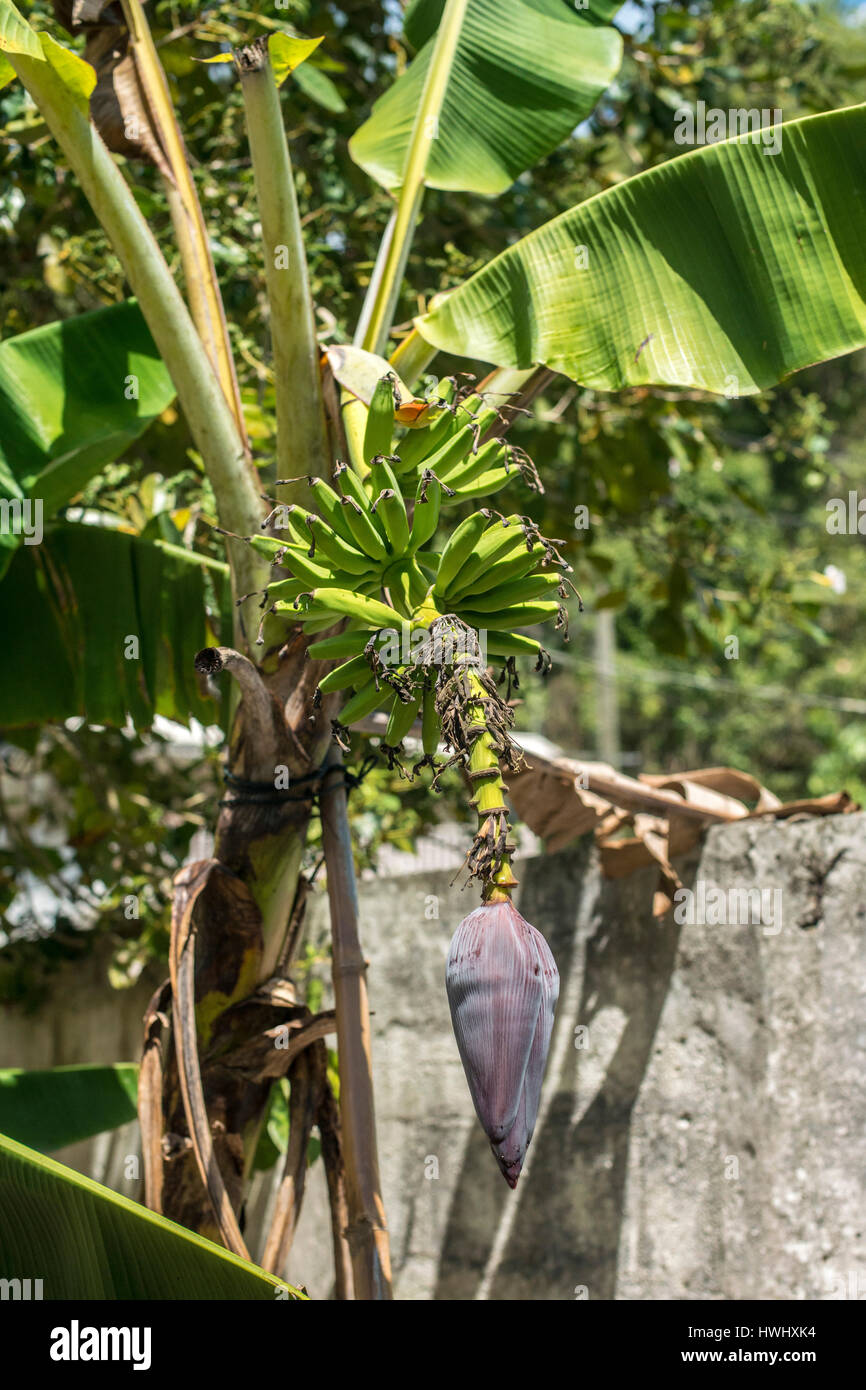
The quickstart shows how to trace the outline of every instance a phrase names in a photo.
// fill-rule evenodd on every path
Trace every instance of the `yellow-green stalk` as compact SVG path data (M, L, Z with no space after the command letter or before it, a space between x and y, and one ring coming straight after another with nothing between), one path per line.
M467 731L474 738L468 765L469 774L475 788L472 803L478 816L478 838L485 838L492 828L491 818L498 815L507 833L508 825L505 800L506 788L502 776L495 742L488 728L485 717L485 701L489 698L476 672L468 670L469 686L473 696L468 706L472 722ZM518 884L510 866L514 847L506 843L501 862L484 884L483 897L484 902L502 902L510 899L512 889Z

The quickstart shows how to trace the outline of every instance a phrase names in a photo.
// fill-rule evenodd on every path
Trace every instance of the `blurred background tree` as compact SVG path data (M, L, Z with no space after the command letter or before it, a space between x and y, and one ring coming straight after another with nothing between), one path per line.
M571 642L557 644L551 677L521 681L517 727L543 734L569 755L609 758L631 773L726 763L750 770L784 799L845 788L866 800L866 624L858 605L866 569L861 537L827 531L827 502L857 490L864 436L864 353L801 372L794 381L758 398L728 399L645 388L610 396L555 379L516 434L535 460L547 490L542 498L509 497L564 541L587 611L571 611ZM391 202L349 159L347 141L383 87L407 60L397 0L287 0L282 6L150 0L149 15L189 147L229 318L247 423L265 489L273 478L274 398L252 176L232 67L197 62L273 26L326 37L282 95L323 341L345 341L358 312ZM118 986L134 978L150 955L166 952L169 881L220 794L218 731L157 727L150 735L69 725L6 731L1 778L0 901L6 926L0 965L0 997L38 997L52 963L108 934L113 944L111 979ZM627 43L622 71L590 121L494 204L473 196L429 191L401 302L406 325L433 293L448 288L530 229L623 178L684 152L675 140L676 111L686 105L780 109L785 120L857 102L866 70L866 26L858 9L773 0L638 4L630 2L616 18ZM122 299L126 291L120 266L19 84L0 92L0 337ZM73 505L107 513L129 531L211 546L212 499L183 421L170 407L119 463L105 470ZM383 839L407 849L422 828L456 808L378 768L352 796L360 865L373 867ZM171 224L160 181L151 167L127 160L126 174L163 249L172 247ZM120 881L148 885L140 918L126 918ZM53 30L52 6L37 0L31 15ZM436 370L466 370L467 363L439 359Z

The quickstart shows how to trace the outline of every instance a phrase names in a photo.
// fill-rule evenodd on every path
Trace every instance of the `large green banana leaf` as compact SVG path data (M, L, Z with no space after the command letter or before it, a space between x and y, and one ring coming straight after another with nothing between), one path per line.
M48 1153L115 1128L136 1118L138 1068L133 1062L113 1065L71 1065L42 1070L0 1069L0 1133L32 1148Z
M648 383L700 388L730 396L754 393L811 364L855 350L866 343L866 105L782 124L778 154L745 136L690 152L591 198L517 242L443 300L416 324L425 338L439 349L505 366L527 367L540 362L594 388L609 389Z
M14 1141L0 1136L0 1279L41 1279L44 1300L193 1300L200 1299L267 1300L303 1298L297 1290L207 1240Z
M63 523L49 532L41 545L25 545L17 552L0 590L0 648L4 651L5 677L0 686L0 726L23 726L82 715L90 722L121 727L129 714L138 727L149 727L156 713L185 723L192 716L211 723L216 713L214 705L200 695L193 667L193 655L212 639L206 624L203 569L193 554L163 549L160 543L98 526Z
M619 5L593 0L586 9L577 9L566 0L469 0L426 172L426 183L432 187L494 195L506 190L521 173L558 146L592 109L620 66L622 52L620 33L592 21L609 17ZM436 30L445 0L415 0L405 19L406 37L419 51L410 66L375 104L371 115L350 141L350 152L357 163L388 189L400 186L408 144L433 50Z
M25 332L0 343L0 499L40 499L45 520L80 490L101 467L115 459L172 401L176 393L136 302L129 301ZM0 526L0 545L8 552L21 544L21 535ZM11 557L0 552L0 575Z

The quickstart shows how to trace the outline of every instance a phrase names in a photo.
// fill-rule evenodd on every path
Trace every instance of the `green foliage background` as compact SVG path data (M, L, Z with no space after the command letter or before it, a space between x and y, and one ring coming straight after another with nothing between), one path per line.
M570 754L597 754L594 610L614 611L619 660L619 712L626 771L657 771L726 763L750 770L783 798L840 789L866 799L863 583L866 567L861 537L828 534L825 503L856 489L863 472L864 354L813 368L763 397L731 401L647 389L609 396L556 381L515 436L535 459L547 491L542 499L503 495L566 542L587 612L572 612L571 643L556 649L553 675L543 685L526 672L517 725L542 732ZM346 142L406 58L395 0L288 0L286 7L152 0L148 9L191 154L230 322L248 425L265 486L273 477L274 405L255 203L240 98L230 68L195 62L270 27L290 25L326 40L282 96L307 234L312 285L327 340L342 341L351 334L391 202L349 159ZM629 6L624 67L597 111L575 136L496 201L430 191L409 264L400 311L406 323L434 292L450 287L524 233L609 185L677 154L674 113L681 104L781 108L784 120L859 101L866 69L866 36L842 10L781 0ZM150 953L164 953L169 882L196 829L210 823L219 793L218 754L200 746L181 758L162 735L66 727L10 733L0 785L4 827L0 850L0 907L16 906L7 928L16 941L0 954L0 996L39 995L53 960L83 948L82 914L115 940L113 983L131 980ZM120 266L19 85L0 92L0 337L124 298ZM213 501L182 420L172 408L75 503L119 513L129 531L192 543L219 556L210 534ZM437 811L426 789L375 771L354 795L356 839L362 866L372 865L383 837L404 848ZM125 164L145 216L176 265L168 213L157 173L144 164ZM39 0L30 13L53 29L50 6ZM139 893L140 917L124 916L124 898ZM828 565L843 573L846 592L834 592ZM588 527L575 526L575 506L587 508ZM469 363L440 361L436 370L466 370Z

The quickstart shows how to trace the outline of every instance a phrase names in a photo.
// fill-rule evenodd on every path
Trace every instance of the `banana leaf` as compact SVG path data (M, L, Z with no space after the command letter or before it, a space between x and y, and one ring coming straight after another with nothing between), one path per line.
M149 727L157 713L186 724L193 717L212 723L217 707L200 693L193 667L193 655L212 639L207 625L202 557L140 537L94 525L64 523L51 530L39 546L24 545L17 553L3 582L0 609L0 640L9 673L0 686L0 727L18 727L80 715L92 723L122 726L130 716L137 727ZM222 585L224 576L217 566L217 583Z
M41 1278L44 1300L173 1300L228 1299L243 1301L304 1298L299 1291L196 1234L44 1156L0 1135L0 1279Z
M431 187L495 195L507 189L519 175L557 147L590 112L618 70L623 50L618 31L592 21L609 18L618 6L592 0L587 9L577 9L566 0L469 0L443 105L431 143L425 181ZM406 39L420 51L407 69L374 105L371 115L355 134L349 146L353 159L382 185L392 190L401 184L410 136L430 63L445 0L415 0L405 19Z
M44 523L103 467L117 458L174 399L175 391L136 302L129 301L28 331L0 342L0 499L40 499ZM0 531L0 575L23 538L4 525Z
M417 321L421 334L438 349L510 367L544 364L587 386L612 390L651 383L701 389L733 397L759 392L808 365L852 351L866 344L866 106L861 105L777 126L778 152L746 135L685 154L605 191L547 223L502 253Z
M31 1070L8 1068L0 1070L0 1133L41 1152L49 1153L119 1126L136 1118L138 1067L132 1063L111 1065L73 1065Z

